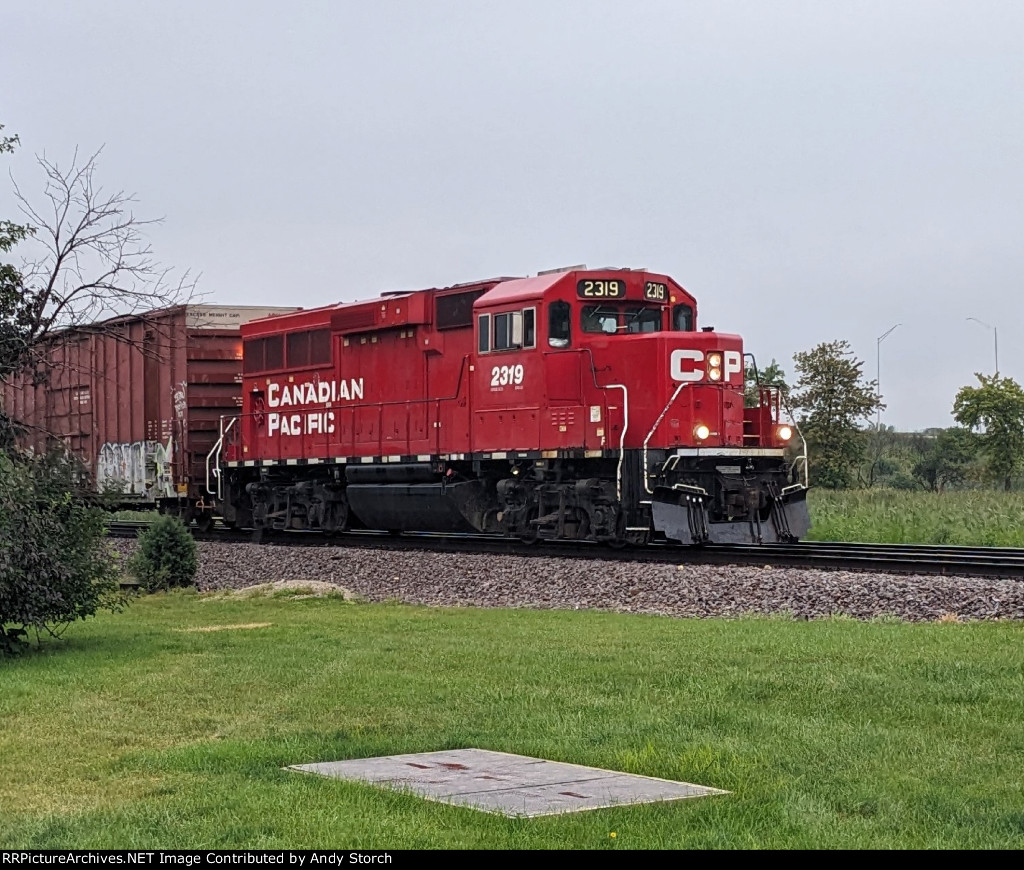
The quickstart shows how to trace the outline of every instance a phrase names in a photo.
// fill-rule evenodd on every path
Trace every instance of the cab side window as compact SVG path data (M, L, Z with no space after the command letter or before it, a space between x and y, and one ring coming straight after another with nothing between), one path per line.
M536 335L535 308L531 307L521 310L478 315L477 346L478 353L498 352L512 350L536 348Z
M536 326L535 322L536 308L528 308L523 310L523 348L532 348L536 347Z
M568 347L571 339L571 308L570 304L564 301L554 301L548 307L549 315L548 342L550 347Z
M494 342L493 346L495 351L507 350L518 346L519 342L515 331L518 312L508 312L494 314Z
M673 307L673 329L676 331L693 331L693 310L691 306L684 304L679 304Z
M489 314L484 314L479 316L478 321L478 353L486 353L490 351L490 327L491 318Z

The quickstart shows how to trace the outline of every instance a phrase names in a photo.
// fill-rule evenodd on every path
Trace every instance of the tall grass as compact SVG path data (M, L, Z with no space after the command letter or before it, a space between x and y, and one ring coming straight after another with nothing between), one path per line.
M812 527L807 539L853 542L942 544L1024 547L1024 493L1008 493L989 491L971 491L936 493L874 489L851 491L812 490L809 499Z

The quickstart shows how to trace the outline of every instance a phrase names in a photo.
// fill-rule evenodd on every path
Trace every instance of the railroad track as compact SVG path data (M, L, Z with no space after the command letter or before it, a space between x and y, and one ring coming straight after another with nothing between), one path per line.
M679 564L748 565L930 575L1004 577L1024 580L1024 549L1011 548L821 542L763 545L709 545L697 548L682 548L663 545L618 550L586 542L543 542L532 545L498 536L413 533L396 536L381 532L353 531L326 538L321 533L281 532L264 539L267 545L352 547L458 553L515 555L530 557ZM218 527L208 533L192 530L197 540L227 543L252 542L252 534ZM142 522L111 522L107 528L110 537L133 538L149 524Z

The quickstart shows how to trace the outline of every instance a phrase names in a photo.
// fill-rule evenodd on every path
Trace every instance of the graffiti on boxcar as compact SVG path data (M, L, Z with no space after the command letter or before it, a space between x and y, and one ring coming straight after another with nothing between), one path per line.
M187 406L186 392L187 390L187 383L183 380L178 386L180 387L172 391L172 401L175 413L179 421L183 420Z
M139 441L128 443L105 443L100 450L97 464L96 481L99 492L119 492L131 500L155 501L159 499L175 497L172 462L172 446L170 440L166 445L156 441Z

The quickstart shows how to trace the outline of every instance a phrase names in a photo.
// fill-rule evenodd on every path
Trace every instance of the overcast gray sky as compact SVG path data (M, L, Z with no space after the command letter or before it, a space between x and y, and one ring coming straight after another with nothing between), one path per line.
M697 296L705 324L740 334L761 362L777 357L792 375L792 353L831 339L848 338L873 379L878 335L903 322L881 347L885 421L909 429L948 424L954 391L993 369L993 332L965 319L970 315L998 327L1000 371L1024 381L1024 161L1024 4L1017 2L531 2L254 2L0 1L0 123L21 136L22 151L6 163L24 189L33 186L33 152L60 160L104 145L98 176L106 186L137 192L140 215L167 218L151 235L155 252L165 264L198 271L210 302L316 305L503 274L519 275L568 264L643 266L670 274ZM0 185L0 217L14 212L7 183Z

